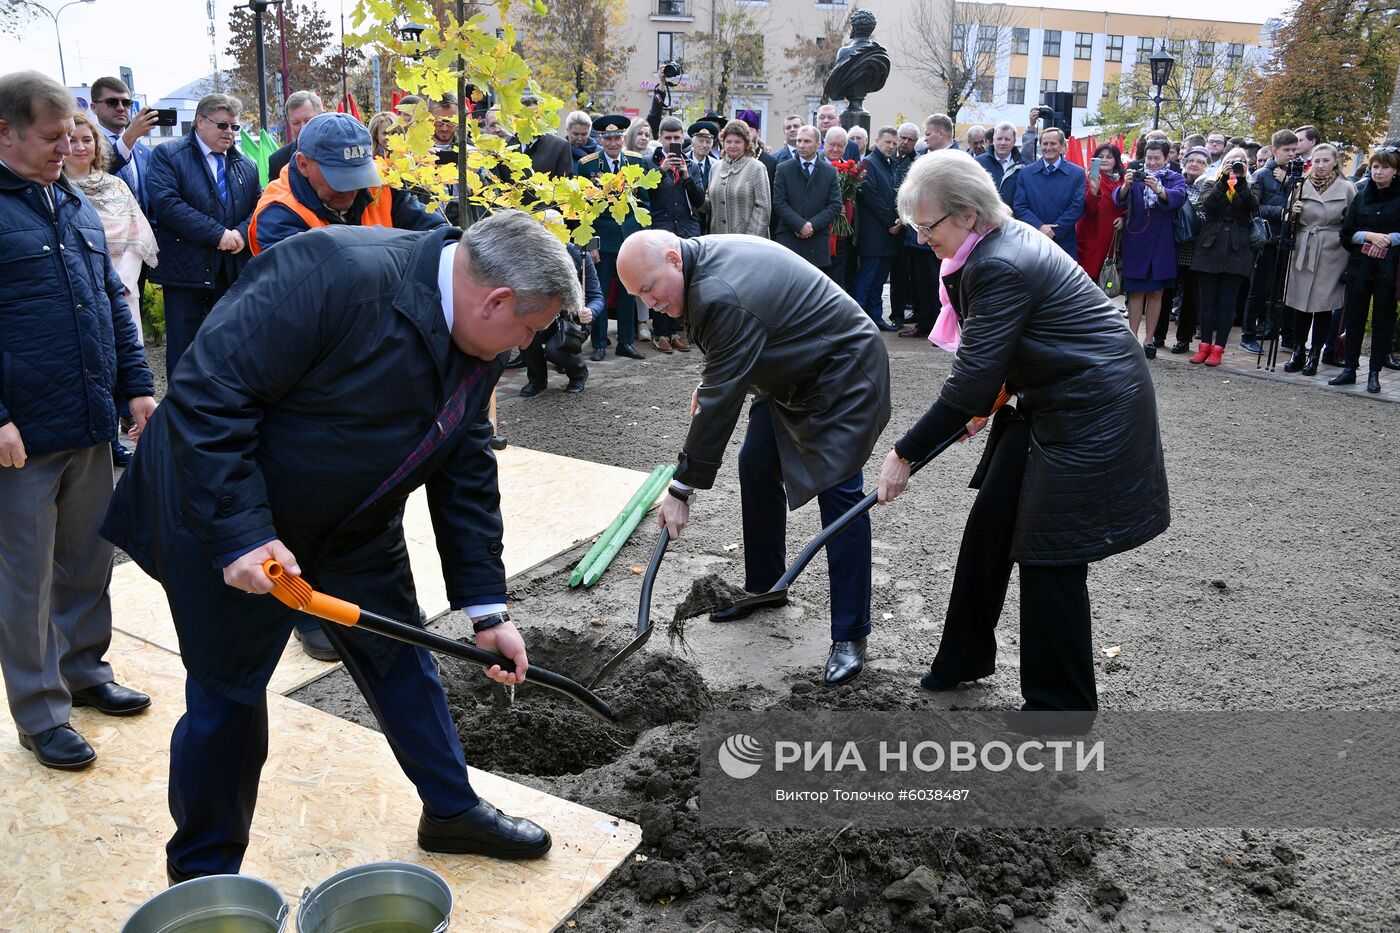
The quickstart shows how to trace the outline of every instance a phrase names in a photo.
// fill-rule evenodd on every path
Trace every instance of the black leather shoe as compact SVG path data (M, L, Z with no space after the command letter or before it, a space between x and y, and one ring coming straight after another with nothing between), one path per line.
M788 601L785 595L781 600L764 606L752 605L744 605L734 606L711 613L710 622L721 623L737 621L747 617L760 609L773 608L787 605Z
M82 736L68 724L63 724L34 735L19 733L19 742L22 747L32 751L40 763L46 767L62 770L81 770L92 764L96 757L95 752Z
M993 671L990 669L963 679L952 679L939 676L930 671L922 676L919 683L924 689L934 692L945 692L957 689L961 683L974 681L991 675Z
M570 379L564 391L567 394L579 394L584 391L587 379L586 375Z
M117 438L111 442L113 466L123 468L129 466L132 458L131 452L124 447Z
M139 713L149 708L152 702L148 695L112 682L72 691L72 707L91 707L104 714L114 716L127 716Z
M519 394L521 398L530 398L539 395L545 390L545 386L534 383L527 383L521 390Z
M1378 394L1380 391L1379 371L1370 371L1367 378L1366 391L1371 394Z
M503 368L507 369L517 369L524 368L526 364L522 353L516 352L514 356L510 358Z
M504 435L496 433L492 436L489 442L490 449L498 451L508 448L508 439Z
M1343 367L1339 373L1328 381L1328 385L1334 386L1349 385L1354 385L1356 381L1357 370L1352 367Z
M318 626L308 630L294 629L294 635L301 644L303 652L310 657L319 661L332 662L340 660L336 650L323 630Z
M1309 354L1304 366L1300 371L1301 375L1309 377L1316 376L1319 366L1319 354L1315 352Z
M1294 348L1290 357L1283 367L1284 371L1289 373L1298 372L1305 366L1306 354L1302 347Z
M929 335L929 331L919 330L917 327L898 332L898 337L902 338L923 339L927 339Z
M590 355L590 360L594 362L600 362L604 360L605 356L605 352L604 348L598 347L593 350Z
M1171 354L1183 354L1189 351L1190 347L1190 341L1179 340L1174 343L1170 349Z
M201 877L206 877L207 873L197 872L184 873L178 870L167 859L166 864L166 873L169 886L173 887L178 884Z
M843 684L855 678L863 670L867 638L863 637L855 640L833 642L831 652L824 667L824 681L827 686L835 686Z
M1157 348L1154 343L1150 342L1143 346L1145 357L1148 359L1155 359Z
M1395 370L1400 370L1400 354L1392 353L1386 356L1386 358L1383 363L1384 368Z
M875 321L875 322L878 329L883 332L893 332L899 330L898 326L885 321L883 319Z
M477 806L456 817L448 819L438 819L423 811L418 828L418 845L426 851L456 854L475 854L502 859L527 859L541 857L551 849L552 841L548 832L528 819L507 816L483 798Z
M615 351L615 356L639 360L646 359L645 355L638 351L631 344L619 344Z

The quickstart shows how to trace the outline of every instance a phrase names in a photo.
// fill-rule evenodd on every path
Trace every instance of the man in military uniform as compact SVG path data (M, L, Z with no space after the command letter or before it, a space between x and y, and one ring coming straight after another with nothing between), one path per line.
M620 225L606 211L595 223L595 231L600 241L600 249L592 254L605 302L604 312L593 319L591 341L593 348L590 359L595 362L604 360L609 312L617 322L618 346L614 352L618 356L644 360L645 356L633 347L636 323L635 305L623 288L614 296L617 256L626 238L642 228L632 213ZM638 153L623 148L623 137L630 123L624 115L605 115L594 120L593 125L601 138L601 150L580 158L576 167L578 176L591 178L619 172L624 165L636 165L647 171L653 167ZM646 189L636 189L635 194L641 207L649 209L650 205Z
M698 170L695 176L707 194L710 182L721 162L720 157L713 152L713 146L721 128L705 119L692 124L687 130L690 141L690 156L697 164ZM709 225L708 205L704 205L698 212L702 227L702 234L708 233Z

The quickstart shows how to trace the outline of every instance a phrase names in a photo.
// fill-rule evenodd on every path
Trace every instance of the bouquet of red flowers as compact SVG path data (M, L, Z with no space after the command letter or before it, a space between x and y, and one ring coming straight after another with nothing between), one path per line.
M830 163L837 171L843 205L843 209L832 224L831 233L832 237L845 237L853 235L854 201L866 176L864 166L858 160L837 160Z

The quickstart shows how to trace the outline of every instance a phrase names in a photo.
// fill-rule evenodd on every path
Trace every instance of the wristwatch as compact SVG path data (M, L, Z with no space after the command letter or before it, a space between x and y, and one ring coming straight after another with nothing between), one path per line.
M506 622L510 622L511 618L508 612L504 611L486 615L473 620L472 625L474 632L478 634Z
M695 489L686 490L682 490L673 485L668 486L668 492L671 496L688 504L694 495Z

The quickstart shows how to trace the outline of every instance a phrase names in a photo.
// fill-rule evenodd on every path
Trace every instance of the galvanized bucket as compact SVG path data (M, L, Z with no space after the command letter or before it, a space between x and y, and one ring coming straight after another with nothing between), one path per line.
M298 911L296 926L297 933L442 933L448 929L452 906L452 894L446 882L436 873L419 865L403 862L380 862L344 869L312 889L304 891Z
M205 933L210 930L225 933L283 933L290 908L280 893L268 883L249 876L229 874L202 877L178 884L156 895L136 910L122 928L121 933Z

